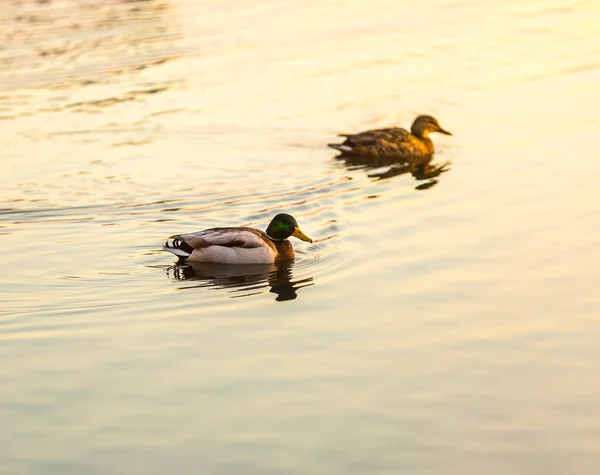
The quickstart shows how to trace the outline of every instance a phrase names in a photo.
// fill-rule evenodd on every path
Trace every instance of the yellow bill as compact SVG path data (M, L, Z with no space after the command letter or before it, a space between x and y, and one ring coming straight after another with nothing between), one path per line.
M313 240L301 231L299 227L295 227L294 231L291 235L303 241L312 243L314 241Z

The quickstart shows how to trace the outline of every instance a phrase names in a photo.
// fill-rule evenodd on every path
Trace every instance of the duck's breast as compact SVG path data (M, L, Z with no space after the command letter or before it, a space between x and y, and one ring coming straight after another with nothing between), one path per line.
M273 241L277 254L275 262L281 262L293 259L295 254L292 243L288 239L280 241Z

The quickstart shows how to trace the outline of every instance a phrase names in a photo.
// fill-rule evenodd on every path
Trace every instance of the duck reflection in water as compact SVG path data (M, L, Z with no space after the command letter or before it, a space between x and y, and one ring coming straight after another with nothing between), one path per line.
M441 163L432 163L434 156L394 157L390 157L382 156L378 157L360 156L342 153L334 158L341 160L348 169L364 169L368 171L367 176L377 180L388 179L397 176L410 173L417 181L424 182L415 187L415 189L422 190L430 188L438 183L438 177L443 173L450 170L450 162L448 161Z
M214 288L223 289L231 293L231 298L244 297L264 293L268 287L270 292L276 294L275 301L283 301L296 299L298 290L303 287L314 285L313 278L309 277L301 279L293 280L293 274L294 260L275 264L248 264L242 265L226 264L198 263L190 264L181 262L167 269L167 274L178 280L196 282L196 285L182 287L183 289L196 288Z

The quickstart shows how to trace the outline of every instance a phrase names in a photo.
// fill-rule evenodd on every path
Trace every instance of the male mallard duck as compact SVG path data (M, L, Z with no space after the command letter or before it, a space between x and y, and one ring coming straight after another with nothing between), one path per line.
M431 116L423 115L416 118L412 125L410 134L405 128L388 128L371 130L356 134L339 134L347 139L341 144L328 144L328 146L338 150L343 154L350 155L401 157L429 155L434 154L434 145L428 135L433 132L438 132L448 135L453 134L441 128L437 120Z
M206 263L241 264L268 264L290 260L295 256L292 245L286 238L293 236L307 242L313 241L301 231L295 218L288 214L280 213L275 216L268 226L266 232L257 229L246 227L235 227L213 228L193 233L170 236L162 248L189 262Z

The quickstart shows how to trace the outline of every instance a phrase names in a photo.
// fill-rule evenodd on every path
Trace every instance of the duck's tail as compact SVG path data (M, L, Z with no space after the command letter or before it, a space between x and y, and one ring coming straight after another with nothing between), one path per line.
M327 144L328 146L339 151L343 153L349 153L353 151L352 147L348 145L344 144Z
M189 257L192 253L195 250L178 235L170 237L162 247L166 251L170 252L175 255L181 258L185 259Z

